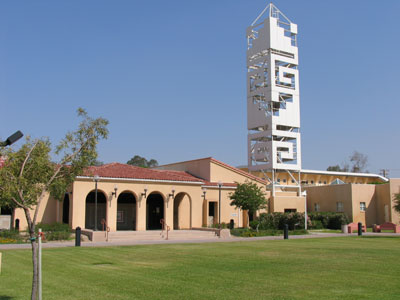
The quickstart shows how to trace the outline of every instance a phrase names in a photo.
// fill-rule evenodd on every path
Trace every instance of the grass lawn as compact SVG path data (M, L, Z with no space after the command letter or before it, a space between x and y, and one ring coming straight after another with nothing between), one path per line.
M400 237L370 237L364 236L311 239L201 244L180 244L93 248L59 248L43 250L43 299L381 299L400 299ZM3 252L2 272L0 276L0 299L28 299L30 294L31 274L31 254L29 250L8 250Z

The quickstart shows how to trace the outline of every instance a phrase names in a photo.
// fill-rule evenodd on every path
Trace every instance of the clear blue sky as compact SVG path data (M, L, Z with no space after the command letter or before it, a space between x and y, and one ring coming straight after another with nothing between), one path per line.
M77 123L76 110L79 106L86 108L91 115L106 117L110 122L110 138L99 144L99 160L106 162L125 162L136 154L158 160L160 164L211 156L233 165L247 164L245 30L269 2L260 0L156 1L38 1L1 1L0 6L0 137L4 138L18 129L35 137L48 136L55 143L69 130L74 129ZM400 99L399 92L400 49L399 1L279 1L273 2L286 16L299 26L301 120L303 168L325 170L327 166L343 162L355 149L369 156L369 172L378 172L382 168L391 169L391 177L400 177L399 128Z

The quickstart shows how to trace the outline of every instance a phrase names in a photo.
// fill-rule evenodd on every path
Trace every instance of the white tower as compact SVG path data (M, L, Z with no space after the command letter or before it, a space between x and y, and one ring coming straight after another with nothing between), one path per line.
M247 84L248 154L248 171L261 171L270 182L273 194L276 187L285 188L298 188L300 193L300 182L299 182L301 166L299 88L298 54L297 41L297 25L293 23L275 6L271 2L247 29ZM290 185L281 186L275 182L275 173L288 172L292 179Z

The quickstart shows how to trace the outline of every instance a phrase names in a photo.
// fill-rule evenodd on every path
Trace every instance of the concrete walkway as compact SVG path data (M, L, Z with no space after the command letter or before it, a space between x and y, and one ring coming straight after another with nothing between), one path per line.
M221 238L200 238L196 239L192 238L186 238L182 237L182 239L177 238L166 240L160 237L157 240L153 239L149 240L137 239L117 240L106 242L82 242L81 247L95 247L118 246L148 245L155 244L172 244L195 243L214 243L237 242L273 240L282 240L284 236L266 236L264 237L251 237L245 238L241 237ZM288 239L303 239L316 238L339 237L354 237L358 234L326 233L311 233L307 235L290 235ZM75 241L67 241L65 242L51 242L43 243L43 248L75 247ZM31 249L31 244L5 244L0 246L0 250L23 249ZM363 236L392 236L400 238L400 234L388 233L363 233Z

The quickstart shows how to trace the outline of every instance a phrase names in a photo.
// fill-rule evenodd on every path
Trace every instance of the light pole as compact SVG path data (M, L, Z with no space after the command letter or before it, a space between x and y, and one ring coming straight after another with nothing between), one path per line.
M306 197L305 198L305 230L307 230L307 218L308 220L307 211L307 191L303 191L302 196Z
M17 131L6 139L6 141L0 141L0 147L5 147L10 145L14 143L22 137L23 137L23 133L21 131Z
M98 190L97 185L100 178L98 175L95 175L93 178L93 179L95 182L95 222L94 231L97 231L97 202Z
M221 192L222 182L220 181L218 181L219 193L219 204L218 206L219 210L218 208L219 214L218 220L219 224L219 228L221 228Z

